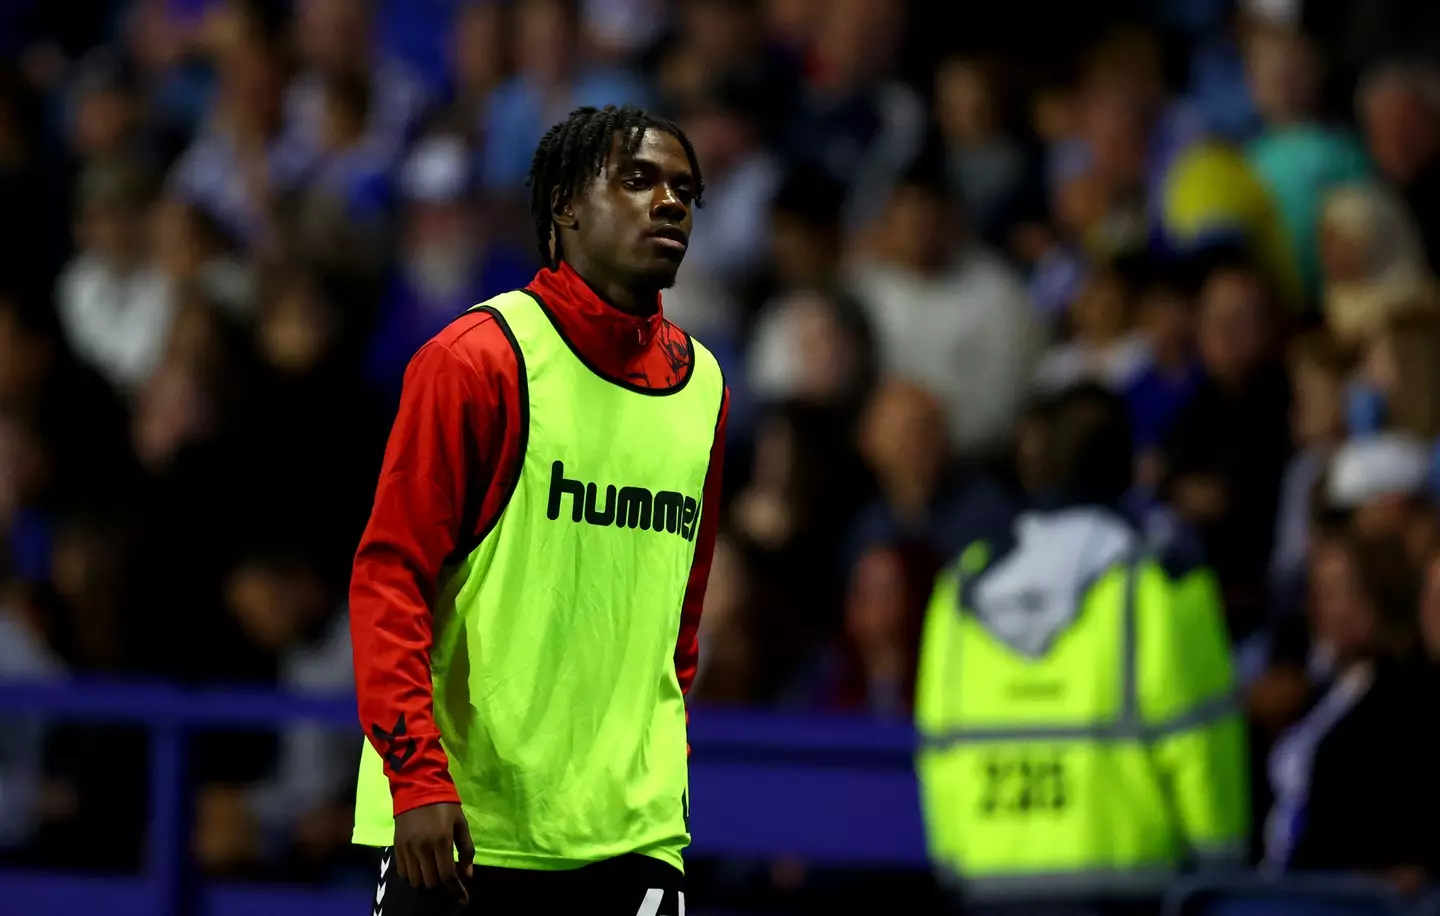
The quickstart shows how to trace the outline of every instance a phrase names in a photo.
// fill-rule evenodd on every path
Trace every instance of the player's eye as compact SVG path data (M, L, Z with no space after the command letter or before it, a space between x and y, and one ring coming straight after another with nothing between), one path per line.
M636 175L628 177L623 181L623 185L627 190L638 191L643 191L651 188L651 182L642 176Z

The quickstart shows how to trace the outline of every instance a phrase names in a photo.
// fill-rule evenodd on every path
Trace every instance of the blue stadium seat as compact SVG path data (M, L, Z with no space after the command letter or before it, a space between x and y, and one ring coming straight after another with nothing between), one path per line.
M1346 877L1290 877L1274 880L1253 876L1198 879L1179 883L1167 896L1165 916L1404 916L1412 912L1395 893L1385 886L1365 880Z

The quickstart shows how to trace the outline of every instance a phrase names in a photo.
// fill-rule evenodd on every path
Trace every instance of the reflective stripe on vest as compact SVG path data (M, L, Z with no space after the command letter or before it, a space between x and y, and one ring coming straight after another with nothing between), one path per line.
M505 419L524 426L524 451L513 490L494 525L468 553L443 572L436 597L431 655L435 718L481 865L542 870L568 869L630 853L646 854L682 868L681 852L688 843L686 727L674 656L683 600L693 561L711 450L723 394L723 377L712 355L693 340L691 373L671 390L648 389L598 376L560 332L543 303L520 291L484 303L513 344L523 381L520 416ZM367 741L362 758L354 837L360 845L389 845L394 834L389 785L379 756Z
M1127 563L1122 620L1121 651L1122 655L1121 712L1117 720L1111 723L1075 726L998 728L952 728L935 735L920 735L921 749L939 751L956 745L988 742L1082 740L1099 742L1150 741L1203 726L1240 710L1238 693L1232 693L1208 700L1179 716L1161 723L1145 724L1139 714L1136 668L1136 611L1135 602L1136 562Z

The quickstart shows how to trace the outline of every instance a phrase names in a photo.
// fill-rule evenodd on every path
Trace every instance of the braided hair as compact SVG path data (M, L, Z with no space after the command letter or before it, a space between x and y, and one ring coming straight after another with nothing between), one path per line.
M541 264L554 269L561 259L560 240L553 223L551 193L558 188L560 202L568 201L604 169L611 150L612 138L618 133L621 138L623 156L635 154L646 130L655 129L674 136L683 148L696 184L694 203L697 208L703 204L704 183L696 155L689 139L675 123L630 105L619 107L608 105L603 108L581 107L572 112L566 120L555 125L543 136L535 152L527 181L531 196L531 210Z

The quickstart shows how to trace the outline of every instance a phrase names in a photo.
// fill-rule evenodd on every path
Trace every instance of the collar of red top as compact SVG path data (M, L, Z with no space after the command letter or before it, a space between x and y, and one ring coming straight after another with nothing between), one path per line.
M628 313L608 303L566 263L562 262L557 270L542 268L528 286L529 291L540 297L548 308L563 335L594 364L608 374L623 376L629 361L650 347L664 325L663 309L658 293L655 311L642 315Z

